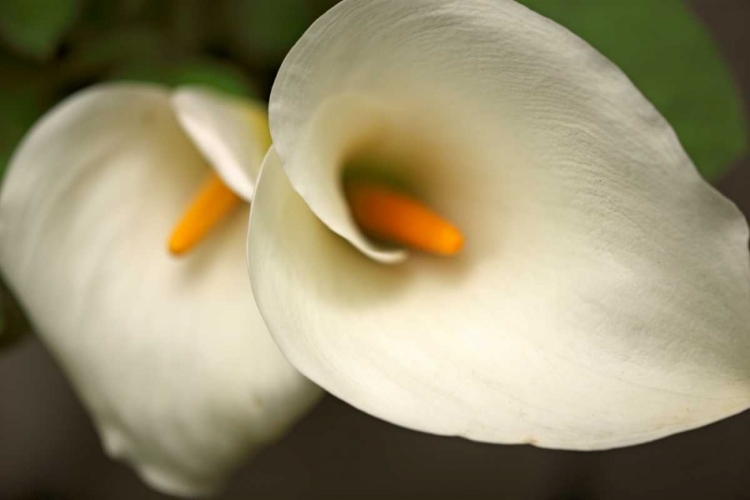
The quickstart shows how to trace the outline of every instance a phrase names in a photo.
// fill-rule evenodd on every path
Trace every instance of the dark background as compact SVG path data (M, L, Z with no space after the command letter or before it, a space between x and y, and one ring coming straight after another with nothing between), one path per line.
M278 445L270 447L240 470L221 499L416 498L478 497L532 499L601 499L668 498L735 499L750 498L750 411L705 428L636 447L602 452L567 452L543 450L525 446L495 446L416 433L378 421L329 396ZM105 458L91 424L56 365L36 339L29 337L17 343L0 360L0 499L166 499L145 487L129 468ZM718 42L742 88L745 103L750 103L750 2L746 0L696 0L691 3ZM750 156L740 160L718 184L719 189L736 202L746 215L750 217Z

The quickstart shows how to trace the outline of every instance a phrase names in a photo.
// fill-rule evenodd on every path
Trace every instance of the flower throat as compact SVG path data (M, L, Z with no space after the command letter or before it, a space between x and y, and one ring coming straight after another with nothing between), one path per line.
M420 201L400 190L389 186L385 183L371 180L344 178L344 190L353 218L365 235L384 242L438 255L449 256L457 254L463 247L464 238L459 230ZM207 237L212 229L218 225L241 205L243 201L214 173L205 183L174 228L168 241L168 250L172 255L179 256L187 253Z

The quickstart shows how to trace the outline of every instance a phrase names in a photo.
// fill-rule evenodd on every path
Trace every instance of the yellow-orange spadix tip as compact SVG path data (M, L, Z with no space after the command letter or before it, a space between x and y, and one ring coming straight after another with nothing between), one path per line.
M457 254L463 248L464 238L459 230L421 202L403 193L384 186L360 181L351 181L344 186L353 217L362 230L368 235L395 244L439 255L449 256Z
M205 183L174 229L168 241L168 249L171 254L177 256L183 255L200 243L213 227L217 225L237 207L239 206L242 200L229 188L222 181L217 175L213 174L209 180Z

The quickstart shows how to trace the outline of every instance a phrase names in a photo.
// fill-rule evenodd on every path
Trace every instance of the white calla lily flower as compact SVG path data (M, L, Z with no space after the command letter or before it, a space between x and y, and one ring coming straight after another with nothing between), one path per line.
M288 359L315 383L363 411L411 429L496 443L529 443L544 447L586 450L632 445L701 426L750 407L750 267L747 223L739 211L700 177L669 125L617 67L568 30L511 0L345 0L322 17L303 36L285 60L273 88L269 111L274 146L264 161L253 204L248 240L248 263L255 298L273 336ZM343 188L347 167L364 163L409 186L413 194L453 222L466 239L463 252L448 258L411 253L370 240Z
M192 88L174 92L152 86L119 84L86 89L55 108L33 128L14 156L0 193L0 268L45 344L50 348L91 414L108 453L131 463L148 483L160 490L189 497L213 492L244 459L281 435L317 401L321 391L290 366L273 342L253 301L244 260L248 210L234 201L252 196L255 174L269 143L264 111L247 102ZM167 251L167 237L199 185L213 170L233 189L221 191L236 211L189 258L178 260Z

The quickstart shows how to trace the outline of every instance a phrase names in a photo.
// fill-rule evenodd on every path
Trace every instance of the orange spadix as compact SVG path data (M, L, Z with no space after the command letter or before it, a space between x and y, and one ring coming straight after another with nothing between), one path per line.
M169 251L174 255L182 255L191 249L203 240L210 230L220 222L243 202L232 190L225 185L218 175L212 174L211 178L205 183L172 232L168 244Z
M462 249L464 238L458 229L420 202L405 194L381 185L358 181L346 183L346 193L354 219L368 235L392 243L438 255L455 255ZM167 246L173 255L183 255L201 242L211 230L243 202L215 173L205 183L172 232Z
M353 181L345 184L345 189L353 217L365 233L373 237L392 243L435 254L448 256L457 254L463 247L464 238L460 231L422 203L405 194L381 185Z

